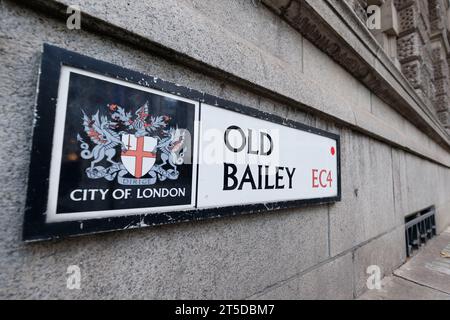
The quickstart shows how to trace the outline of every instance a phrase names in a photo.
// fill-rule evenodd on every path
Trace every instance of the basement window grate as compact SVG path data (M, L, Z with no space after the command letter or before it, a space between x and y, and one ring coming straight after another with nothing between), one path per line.
M429 240L436 235L435 208L434 206L427 209L421 211L405 218L406 251L408 257L411 257L415 250L417 250Z

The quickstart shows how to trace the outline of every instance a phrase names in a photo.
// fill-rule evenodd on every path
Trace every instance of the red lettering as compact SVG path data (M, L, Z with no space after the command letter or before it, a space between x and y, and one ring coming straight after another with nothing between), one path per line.
M330 170L327 177L327 181L329 182L329 186L331 189L332 185L332 181L333 181L332 177L332 173Z
M332 175L332 171L328 171L324 169L322 170L317 169L313 169L312 172L312 187L315 188L331 188L333 180Z
M319 170L317 169L313 169L312 172L312 178L313 188L319 188L318 179L318 178L317 174Z
M328 186L322 182L324 181L323 179L323 175L327 173L327 171L325 170L321 170L320 172L319 179L320 185L322 188L326 188Z

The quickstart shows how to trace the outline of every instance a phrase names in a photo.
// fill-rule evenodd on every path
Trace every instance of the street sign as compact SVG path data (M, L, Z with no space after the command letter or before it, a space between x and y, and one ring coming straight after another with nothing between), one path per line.
M338 176L338 156L336 152L339 143L336 139L265 120L206 104L201 104L200 142L200 163L198 185L198 207L233 206L266 202L273 202L320 199L337 197L339 193Z
M45 44L43 54L37 104L24 226L24 240L30 241L193 220L295 207L302 205L340 201L340 157L338 136L203 93Z

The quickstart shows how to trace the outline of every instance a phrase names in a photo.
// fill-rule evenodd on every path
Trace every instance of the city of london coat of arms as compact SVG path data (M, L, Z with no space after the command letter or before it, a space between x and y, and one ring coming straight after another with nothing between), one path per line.
M122 185L152 185L159 181L176 180L180 173L177 167L184 163L184 157L187 150L186 140L189 135L187 130L169 126L171 118L165 115L153 115L149 113L150 106L146 103L134 112L128 112L122 107L115 104L107 105L106 112L102 113L99 109L95 114L89 115L82 111L82 124L84 128L84 132L79 133L77 137L81 150L80 157L91 162L85 170L87 177L91 179L105 179L109 181L115 180Z

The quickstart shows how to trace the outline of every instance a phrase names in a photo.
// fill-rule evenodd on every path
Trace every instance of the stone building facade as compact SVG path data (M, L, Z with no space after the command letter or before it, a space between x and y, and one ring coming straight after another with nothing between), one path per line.
M405 219L427 208L436 208L437 233L450 224L450 158L448 2L442 0L348 1L332 0L155 0L149 1L89 0L0 0L0 105L1 177L0 202L2 220L0 234L0 298L141 298L158 299L177 298L258 299L354 299L366 291L367 267L377 264L386 276L405 261ZM339 135L341 139L342 201L325 205L307 206L268 213L224 218L27 244L23 243L21 237L40 57L45 42L132 70L151 75ZM366 7L374 4L381 5L381 31L366 28ZM81 8L81 30L67 29L67 7L74 4ZM81 289L67 289L67 270L73 264L81 269Z
M436 115L446 129L449 130L450 125L449 118L449 70L450 48L449 44L450 34L450 15L449 2L445 0L422 1L418 0L374 0L370 1L349 0L348 3L364 23L368 18L367 8L371 5L379 6L381 10L381 29L371 30L377 40L388 55L400 69L421 98Z

